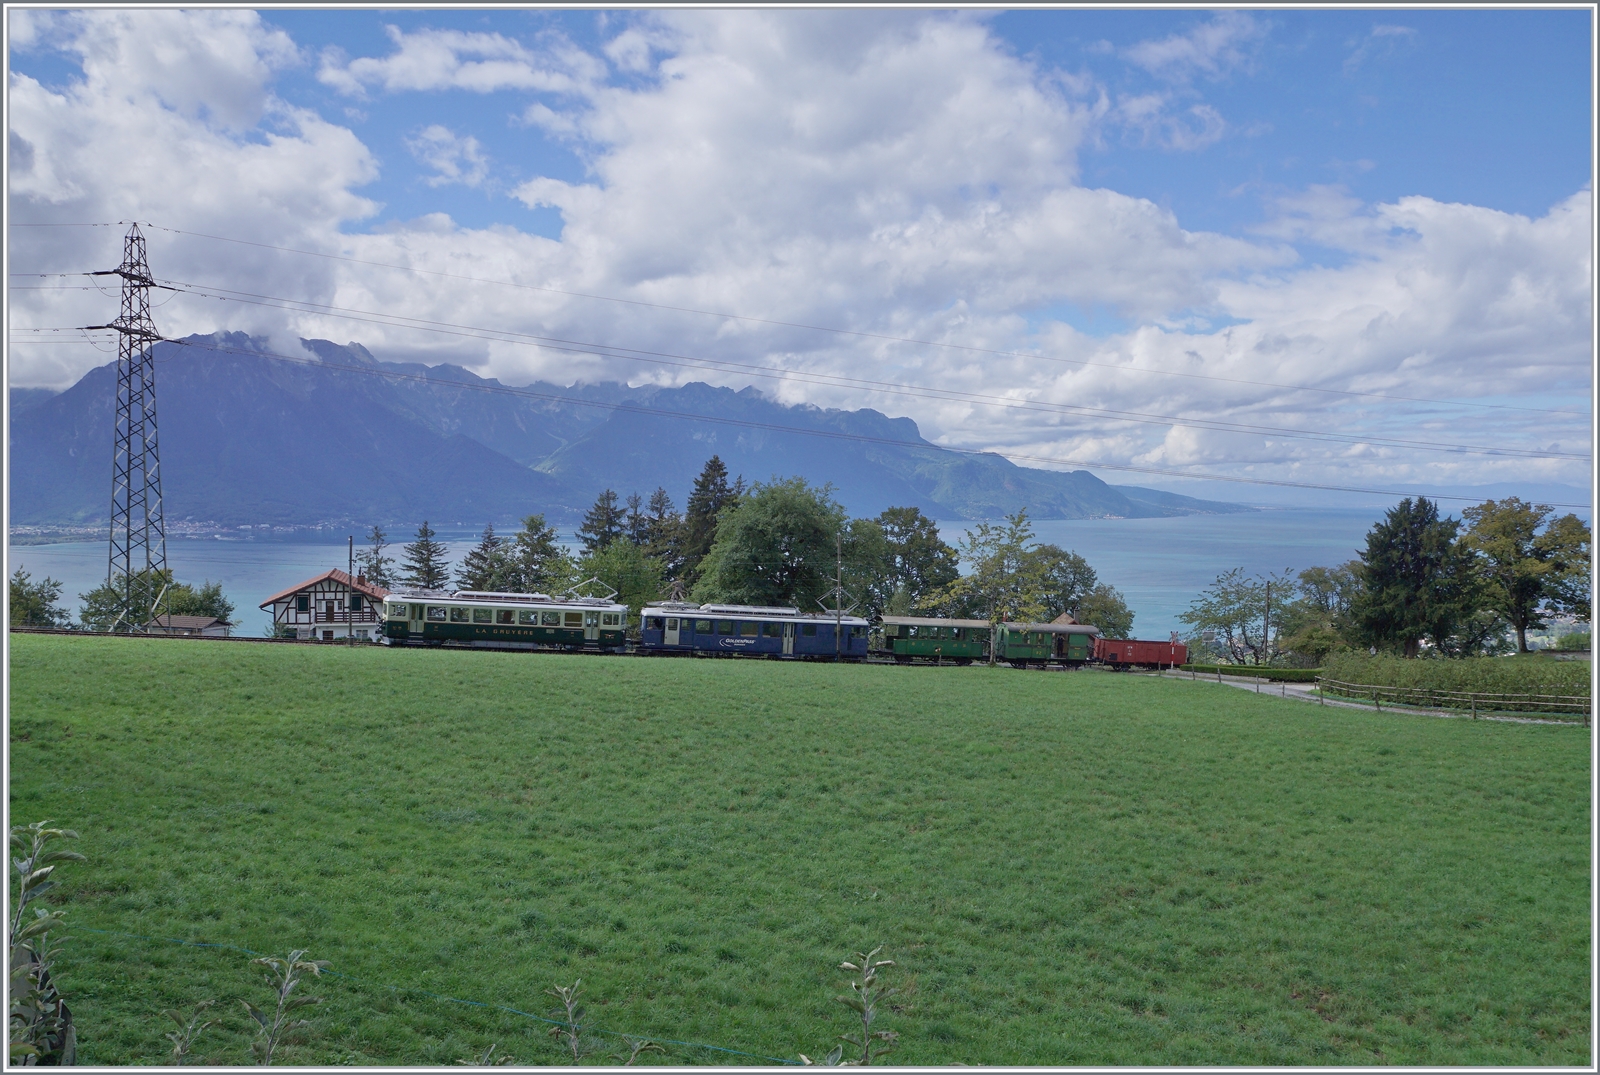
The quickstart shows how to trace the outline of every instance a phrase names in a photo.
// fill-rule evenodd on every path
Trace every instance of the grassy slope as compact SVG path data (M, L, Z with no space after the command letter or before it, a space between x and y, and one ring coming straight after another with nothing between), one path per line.
M354 977L546 1012L545 987L582 976L602 1026L783 1056L822 1051L845 1026L836 963L856 947L886 942L914 990L887 1024L903 1031L902 1062L1238 1064L1321 1063L1586 1064L1589 1053L1588 739L1580 729L1395 717L1308 706L1212 685L1118 675L262 646L11 636L12 819L51 818L81 831L90 864L66 867L61 893L77 925L278 950L302 946ZM231 1023L198 1052L227 1063L244 1057L242 997L255 989L244 955L78 932L60 974L79 1021L85 1062L151 1061L162 1053L160 1008L217 996ZM555 1046L526 1020L334 980L315 983L317 1034L285 1057L296 1062L448 1063L493 1040L524 1061L555 1062ZM675 1048L678 1063L737 1058Z

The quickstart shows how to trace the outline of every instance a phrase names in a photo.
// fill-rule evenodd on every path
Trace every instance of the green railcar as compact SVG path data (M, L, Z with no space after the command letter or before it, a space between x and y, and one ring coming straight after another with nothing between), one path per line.
M879 652L893 657L897 662L908 663L914 660L961 663L987 659L991 628L987 621L979 620L884 616L882 620L883 645Z
M394 645L413 644L441 645L446 643L486 648L519 649L559 648L622 651L625 645L628 607L608 599L576 597L552 598L546 595L478 592L405 591L390 593L385 600L384 644Z
M1095 639L1099 633L1098 628L1087 624L1029 623L1005 622L1000 627L996 657L1019 667L1057 663L1071 665L1082 664L1092 659Z

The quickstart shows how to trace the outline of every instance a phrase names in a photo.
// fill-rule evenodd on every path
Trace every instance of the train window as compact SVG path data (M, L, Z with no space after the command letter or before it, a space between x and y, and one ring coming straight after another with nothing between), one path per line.
M804 637L815 637L817 634L817 625L813 623L809 623L801 625L801 635Z
M712 629L711 620L694 620L694 631L698 633L710 634ZM686 625L689 621L685 621Z
M564 612L564 627L573 628L582 626L583 614L580 612L569 612Z
M746 637L755 637L759 635L761 627L759 623L748 621L740 623L740 635Z
M916 625L912 625L907 628L907 638L914 638L919 637L918 632L918 628Z
M504 610L496 610L496 623L509 625L515 623L515 610L506 609Z
M460 607L450 607L450 622L454 623L457 622L465 623L470 621L471 609Z
M539 621L539 612L532 610L520 610L518 613L518 622L523 625L537 626Z
M780 637L782 632L782 625L779 623L766 623L762 625L762 633L768 637Z
M426 609L426 618L430 621L437 621L441 622L446 621L448 617L448 613L446 608L441 606L428 606Z
M619 613L607 613L602 615L602 626L619 626L621 618Z
M962 640L963 636L963 628L952 628L951 635L954 640Z
M723 635L731 635L735 634L735 627L733 621L720 620L716 622L716 633Z
M897 636L899 631L899 625L889 624L890 625L885 625L884 630L885 635L892 638Z
M661 618L655 617L645 617L642 623L642 629L652 631L663 629L663 622Z
M407 618L407 606L402 604L390 604L388 607L388 618L403 620Z
M542 615L542 625L549 627L558 627L561 623L561 614L558 612L544 612Z
M493 614L494 610L485 608L472 609L472 618L474 623L491 623L493 620Z

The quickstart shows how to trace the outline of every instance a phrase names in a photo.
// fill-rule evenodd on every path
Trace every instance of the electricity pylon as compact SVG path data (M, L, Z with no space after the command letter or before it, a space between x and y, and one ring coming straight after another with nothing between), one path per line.
M150 288L156 287L147 265L145 240L136 222L126 234L122 264L116 269L90 274L100 276L118 276L122 278L120 316L111 324L91 327L115 330L119 335L110 540L107 585L121 590L121 611L112 629L144 630L165 607L168 583L156 408L154 344L162 340L150 316Z

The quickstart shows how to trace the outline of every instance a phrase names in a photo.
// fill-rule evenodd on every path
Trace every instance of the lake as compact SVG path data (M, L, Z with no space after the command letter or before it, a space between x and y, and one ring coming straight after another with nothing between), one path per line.
M1353 558L1365 544L1365 533L1382 514L1380 510L1282 508L1242 514L1151 519L1039 521L1033 524L1038 541L1053 543L1084 556L1103 580L1120 590L1135 613L1134 635L1162 639L1182 626L1176 618L1219 573L1237 567L1262 571L1337 565ZM195 584L216 580L237 607L238 633L255 636L265 633L271 618L256 606L267 597L330 568L347 566L346 544L322 538L266 536L247 539L172 538L168 543L168 561L178 580ZM78 596L105 581L108 545L99 541L10 547L10 569L21 567L36 579L48 576L63 582L63 604L76 614ZM440 533L454 562L475 543L475 534ZM944 539L955 545L972 524L965 521L940 525ZM399 557L398 543L389 551Z

